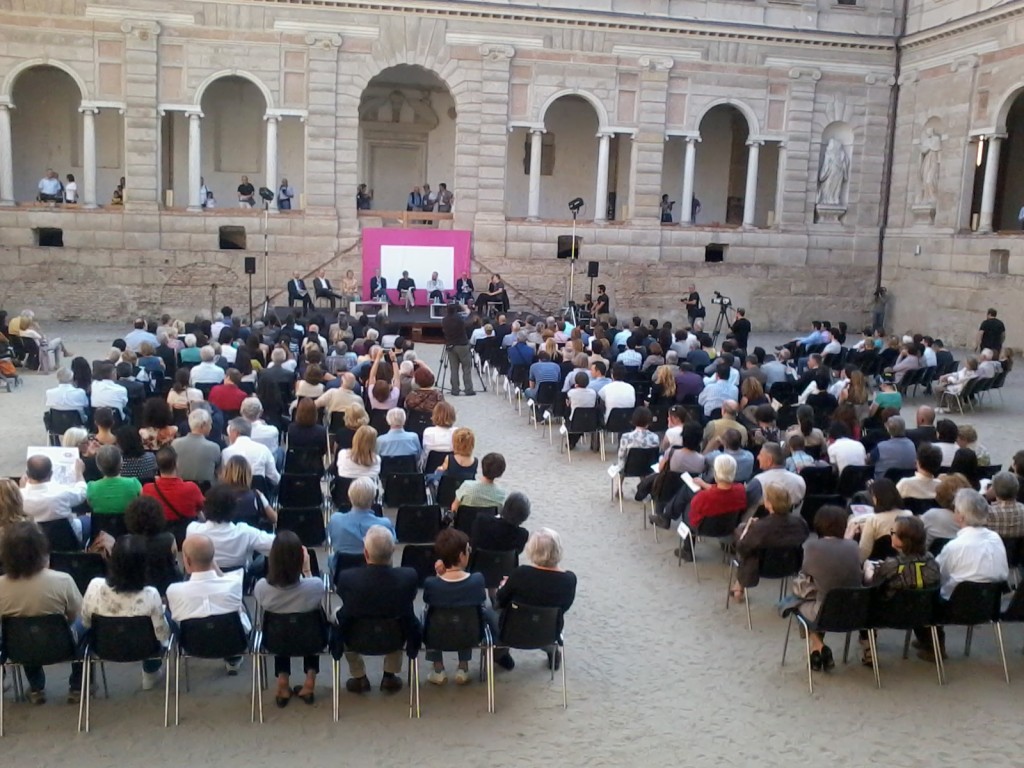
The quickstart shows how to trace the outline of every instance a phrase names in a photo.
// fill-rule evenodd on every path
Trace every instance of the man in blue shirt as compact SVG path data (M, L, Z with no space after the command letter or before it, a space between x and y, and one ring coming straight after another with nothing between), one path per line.
M381 456L397 457L402 456L419 456L421 449L419 437L415 433L409 432L404 429L406 421L406 412L400 408L391 408L387 414L387 422L390 427L389 431L377 438L377 453Z
M705 417L710 417L713 412L721 409L724 402L728 400L739 400L739 393L737 387L729 382L731 366L721 363L716 372L716 379L711 383L706 385L698 397L698 403L703 407Z
M588 386L598 394L607 384L611 383L611 379L607 377L607 364L603 361L599 360L592 363L590 367L590 376L591 380Z
M810 334L801 338L796 338L783 345L775 348L780 351L784 347L790 349L791 353L795 355L797 351L801 346L805 349L814 345L827 343L830 338L823 330L823 325L821 321L816 320L812 322L812 330Z
M337 512L332 515L327 526L327 534L334 553L357 555L363 553L365 533L374 525L385 526L391 533L394 539L394 524L387 517L377 517L372 508L377 489L375 481L367 476L354 479L349 487L348 496L352 507L351 511L345 513Z
M517 334L516 342L508 348L508 358L511 365L530 365L534 360L534 353L533 349L527 342L527 335L525 331L520 330Z
M529 371L529 386L525 391L527 398L535 399L540 384L550 382L559 383L561 376L561 369L559 365L552 361L547 351L541 350L538 355L538 361L532 364Z
M580 372L587 374L588 378L592 378L589 369L589 359L585 353L580 353L573 358L574 369L566 375L563 381L562 392L566 393L574 387L575 383L575 375Z

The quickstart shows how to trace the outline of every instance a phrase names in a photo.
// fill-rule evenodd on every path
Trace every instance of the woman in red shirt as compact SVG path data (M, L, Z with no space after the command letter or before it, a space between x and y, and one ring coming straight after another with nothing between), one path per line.
M696 534L702 521L706 518L743 512L747 509L746 491L743 484L734 482L736 471L736 460L727 454L721 454L715 458L713 468L716 482L712 485L698 478L694 480L702 489L693 498L683 516L683 520L692 533ZM683 548L682 557L691 562L693 557L692 535L687 538Z

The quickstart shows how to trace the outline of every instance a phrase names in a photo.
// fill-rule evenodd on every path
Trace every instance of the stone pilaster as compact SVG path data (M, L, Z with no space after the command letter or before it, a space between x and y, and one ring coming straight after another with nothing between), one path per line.
M156 21L125 19L120 27L125 36L126 104L124 133L125 145L125 164L124 175L126 179L125 211L145 211L157 209L160 195L158 181L160 134L159 116L157 111L159 74L158 59L158 47L161 28Z
M665 141L666 109L669 73L674 63L670 57L644 56L638 60L642 70L640 80L640 98L638 131L634 140L634 173L635 183L631 191L629 216L631 220L658 223L660 219L660 197L666 191L662 189L662 176Z
M348 190L339 189L335 174L335 154L337 119L338 51L343 39L339 35L328 33L311 33L305 37L310 48L308 60L308 76L306 160L306 210L311 211L341 207L355 208L355 185L348 196L337 194Z
M781 198L777 202L776 224L781 228L810 225L813 221L813 194L816 190L817 166L817 157L810 157L814 129L815 94L817 83L821 78L820 70L805 68L794 68L789 71L790 82L785 131L787 136L786 145L785 168L779 171L785 175Z

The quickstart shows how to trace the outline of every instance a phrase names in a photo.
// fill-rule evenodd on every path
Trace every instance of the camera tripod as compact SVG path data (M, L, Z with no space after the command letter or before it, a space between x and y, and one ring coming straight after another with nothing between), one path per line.
M723 323L727 328L731 326L728 320L727 313L728 309L731 308L731 304L721 303L719 306L719 313L716 319L711 336L713 346L717 347L717 341L722 329Z
M446 344L442 353L437 376L437 384L438 388L442 393L446 391L451 393L452 389L449 385L446 389L445 383L449 372L449 356L448 352L452 349L451 345ZM474 369L477 375L480 390L487 392L487 386L480 365L471 348L470 353ZM472 382L463 382L464 385Z

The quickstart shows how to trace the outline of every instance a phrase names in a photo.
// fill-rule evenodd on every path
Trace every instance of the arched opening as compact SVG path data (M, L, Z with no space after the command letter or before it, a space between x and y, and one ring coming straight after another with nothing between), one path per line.
M706 225L742 225L747 162L749 127L746 119L738 108L724 104L714 107L705 114L699 126L701 140L696 152L693 193L695 202L693 206L695 223Z
M1014 97L1007 112L998 162L998 175L993 206L992 227L995 231L1019 231L1024 229L1024 222L1018 217L1024 206L1024 176L1017 171L1024 163L1024 89ZM980 213L983 193L985 171L992 140L979 142L980 150L975 156L975 180L972 204L972 214Z
M449 191L459 194L454 186L456 128L457 113L454 99L446 84L434 73L422 67L411 65L398 65L384 70L370 80L361 97L359 112L359 165L362 183L366 183L373 195L372 208L379 210L400 211L406 209L410 194L417 187L423 195L424 187L429 186L429 196L435 196L434 212L439 184L445 183Z
M53 169L66 189L69 174L73 175L78 192L78 202L85 202L86 172L90 153L85 145L91 133L85 130L85 120L92 120L95 152L95 180L96 200L88 202L107 203L123 174L124 159L123 140L123 120L117 109L90 110L88 117L81 112L82 92L78 84L68 73L55 66L39 65L21 72L14 83L11 96L14 108L11 112L14 194L16 200L24 202L35 200L39 191L40 180L48 169Z

